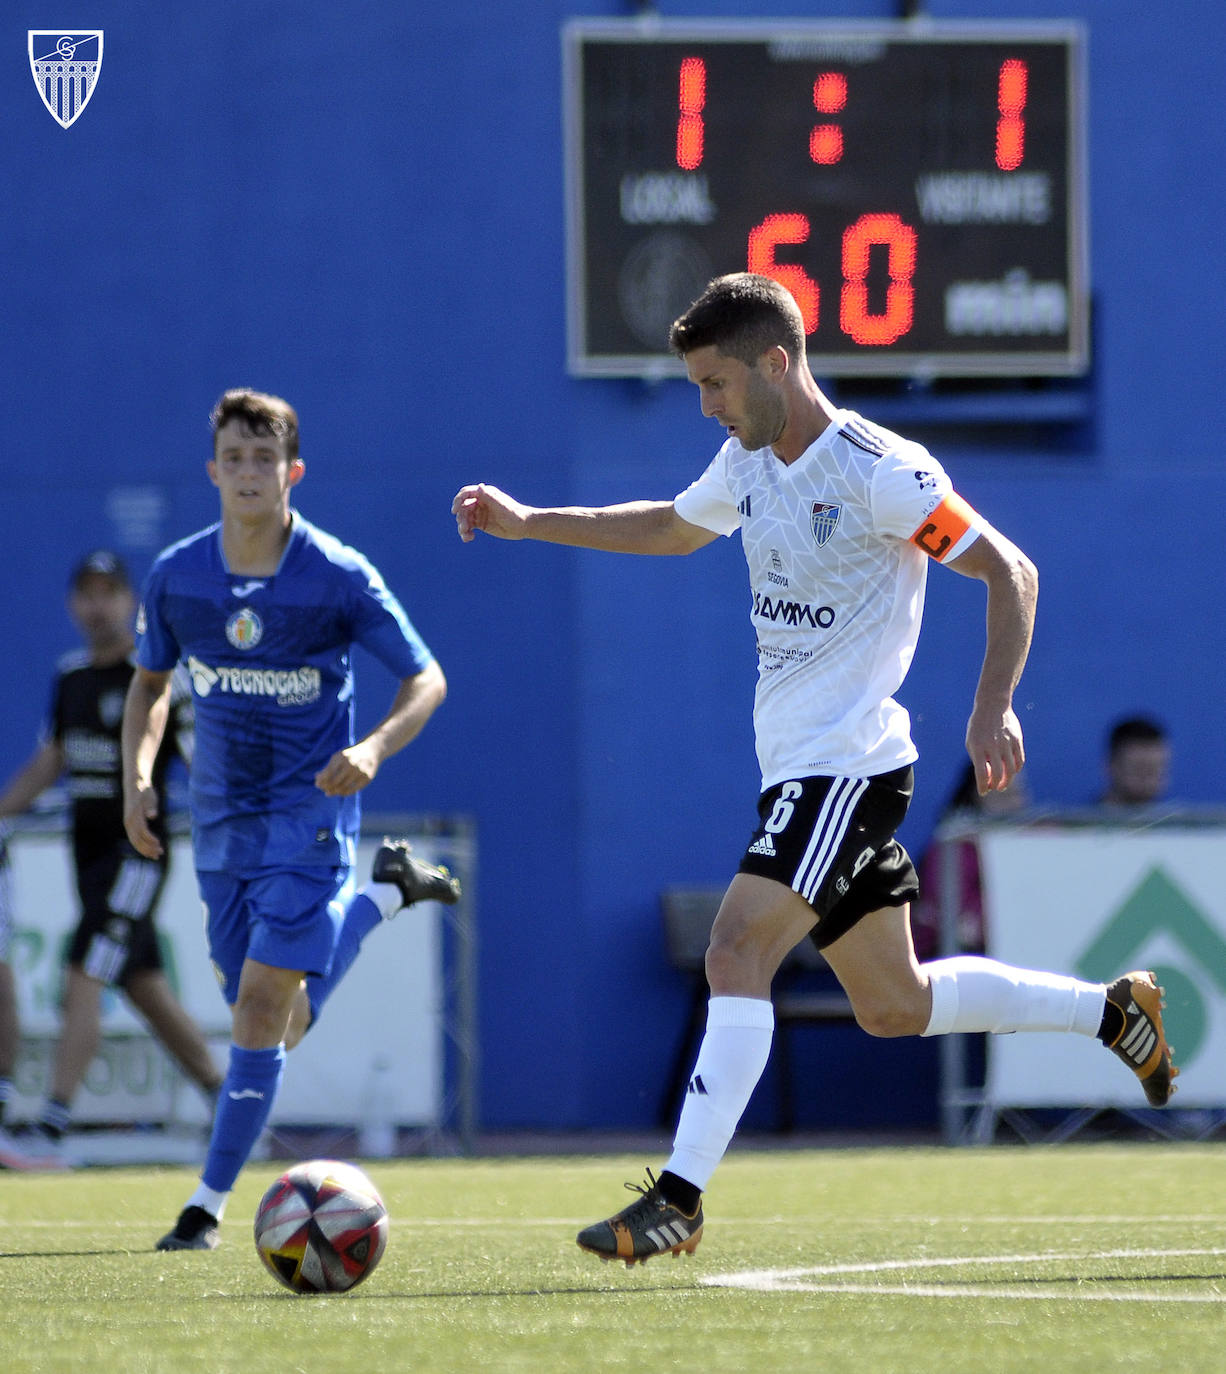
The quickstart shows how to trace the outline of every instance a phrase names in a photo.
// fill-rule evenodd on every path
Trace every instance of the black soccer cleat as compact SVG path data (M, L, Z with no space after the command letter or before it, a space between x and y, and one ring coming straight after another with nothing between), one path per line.
M174 1228L157 1242L155 1249L159 1251L184 1250L213 1250L220 1244L220 1238L217 1218L198 1205L190 1205L181 1212Z
M372 874L373 882L395 883L401 891L404 907L428 899L450 905L457 902L461 894L460 882L444 867L430 865L413 856L410 843L404 840L394 841L385 837L374 859Z
M639 1200L607 1220L595 1223L579 1233L577 1242L581 1248L605 1260L620 1259L629 1267L662 1253L693 1254L701 1238L704 1222L701 1202L692 1215L687 1215L664 1198L655 1177L647 1170L648 1186L626 1183L625 1187L640 1194Z
M1151 1107L1165 1107L1174 1090L1174 1081L1179 1071L1172 1063L1172 1053L1165 1039L1162 1016L1162 989L1157 987L1153 972L1137 971L1122 976L1107 987L1107 998L1123 1015L1123 1027L1107 1046L1137 1075Z

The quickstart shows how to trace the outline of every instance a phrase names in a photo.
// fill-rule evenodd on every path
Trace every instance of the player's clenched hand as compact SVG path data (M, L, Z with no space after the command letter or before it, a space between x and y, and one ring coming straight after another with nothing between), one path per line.
M524 538L526 522L530 509L495 487L484 484L464 486L453 500L452 511L456 518L459 536L465 542L471 542L477 530L499 538L515 540Z
M325 766L315 775L314 784L328 796L346 796L355 794L367 786L378 771L378 761L373 751L358 743L334 754Z
M154 860L161 859L164 847L150 828L149 822L157 817L159 808L156 790L151 786L145 786L138 789L131 801L125 801L124 824L129 841L141 856Z
M983 709L977 706L972 713L967 729L966 746L975 770L979 794L1004 790L1021 769L1025 758L1020 722L1011 708L1002 712Z

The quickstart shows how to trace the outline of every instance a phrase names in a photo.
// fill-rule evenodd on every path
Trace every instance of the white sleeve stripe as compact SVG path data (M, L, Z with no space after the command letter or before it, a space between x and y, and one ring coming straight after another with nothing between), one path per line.
M948 563L969 549L982 533L982 526L977 522L973 522L964 533L948 551L938 560L943 563Z

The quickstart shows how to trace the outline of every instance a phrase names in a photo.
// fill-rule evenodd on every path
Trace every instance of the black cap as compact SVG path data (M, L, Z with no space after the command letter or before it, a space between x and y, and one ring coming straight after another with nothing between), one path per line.
M92 575L109 577L124 587L130 587L131 583L126 567L122 559L113 551L105 549L96 549L87 554L74 566L69 583L71 589L77 590L85 578Z

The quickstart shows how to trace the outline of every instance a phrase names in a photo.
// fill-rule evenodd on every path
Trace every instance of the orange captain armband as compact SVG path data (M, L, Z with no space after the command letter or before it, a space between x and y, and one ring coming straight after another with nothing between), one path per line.
M958 493L951 491L911 535L910 541L927 554L941 563L961 543L968 530L977 523L977 513Z

